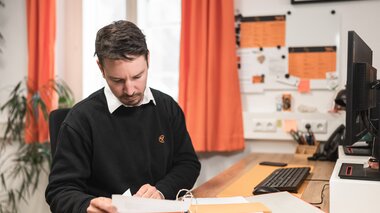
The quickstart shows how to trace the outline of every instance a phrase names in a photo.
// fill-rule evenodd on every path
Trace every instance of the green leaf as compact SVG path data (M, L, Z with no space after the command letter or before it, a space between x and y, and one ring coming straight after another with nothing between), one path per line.
M5 183L4 173L1 173L0 177L1 177L2 186L5 188L3 189L7 189L6 182Z

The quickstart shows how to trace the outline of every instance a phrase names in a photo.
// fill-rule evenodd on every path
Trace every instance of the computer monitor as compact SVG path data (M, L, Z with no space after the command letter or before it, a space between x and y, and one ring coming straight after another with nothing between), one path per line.
M376 69L372 67L372 51L368 45L353 31L348 31L348 44L347 73L346 96L347 94L346 117L346 136L344 142L346 146L350 146L359 141L363 140L363 137L374 132L377 128L371 125L371 114L376 110L376 90L371 88L371 84L376 81Z
M380 81L377 80L377 71L372 65L372 57L373 53L371 49L358 34L353 31L348 31L348 53L347 64L346 105L346 133L344 143L344 149L346 154L359 155L367 155L371 156L375 159L380 159L379 120L380 112ZM380 180L380 170L375 172L375 177L366 177L362 179L376 179ZM356 146L357 142L361 142L361 146ZM351 168L349 163L347 168ZM365 168L362 173L366 173Z

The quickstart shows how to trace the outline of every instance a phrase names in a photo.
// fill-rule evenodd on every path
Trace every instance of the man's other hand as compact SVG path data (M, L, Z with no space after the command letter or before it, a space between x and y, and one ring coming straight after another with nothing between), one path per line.
M89 207L87 209L87 213L117 213L117 211L116 207L112 205L112 201L110 198L102 197L91 199Z
M164 197L162 193L158 190L157 191L156 187L150 185L150 184L146 184L142 186L134 196L139 197L147 198L160 199L164 199Z

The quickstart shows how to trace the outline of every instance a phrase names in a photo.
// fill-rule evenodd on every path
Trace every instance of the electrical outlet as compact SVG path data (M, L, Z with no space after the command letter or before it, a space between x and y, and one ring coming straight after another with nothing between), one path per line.
M274 119L254 119L252 120L253 126L253 131L260 132L275 132L277 129L276 124L276 120Z
M268 132L275 132L277 130L276 121L277 120L274 120L270 119L272 120L267 120L266 124L265 125L265 130Z
M311 127L310 130L315 133L319 133L323 134L327 133L327 121L325 120L318 119L316 120L312 119L314 120L301 120L301 126L300 130L306 132L307 130L305 126L307 125L305 124L310 124Z
M252 130L256 132L261 131L263 131L264 127L263 126L263 122L260 120L253 120L252 124L253 122L253 125Z

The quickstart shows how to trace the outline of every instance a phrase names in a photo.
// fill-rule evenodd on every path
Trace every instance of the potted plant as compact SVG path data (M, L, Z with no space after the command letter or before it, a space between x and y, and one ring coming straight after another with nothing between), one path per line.
M11 92L9 98L0 108L0 112L6 112L7 116L3 138L0 143L0 189L0 213L11 212L17 212L17 205L20 200L26 200L27 197L34 193L38 186L41 173L47 175L50 168L51 158L50 141L37 141L29 143L25 143L24 131L27 119L38 119L41 115L47 122L49 110L41 96L51 98L57 93L59 108L64 108L71 107L74 102L73 94L67 85L62 81L52 81L37 90L32 92L27 87L26 79L16 85ZM27 98L28 92L31 96L29 104ZM8 149L13 150L9 153ZM7 148L7 152L3 151Z

